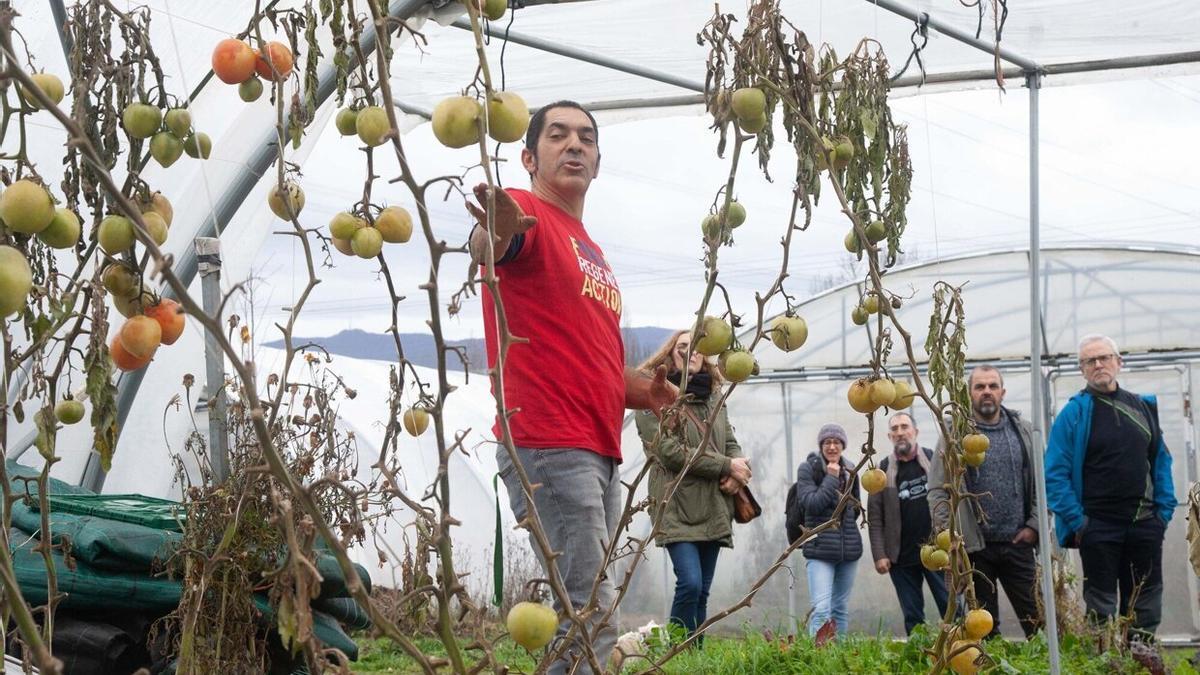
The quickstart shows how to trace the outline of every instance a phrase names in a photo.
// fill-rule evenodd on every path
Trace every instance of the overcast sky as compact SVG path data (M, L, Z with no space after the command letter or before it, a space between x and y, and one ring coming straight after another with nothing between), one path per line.
M1154 242L1174 246L1194 246L1200 227L1200 139L1195 122L1200 116L1200 76L1044 88L1041 97L1042 243ZM729 170L729 159L718 159L706 116L690 114L601 126L602 165L586 201L585 226L603 248L621 284L626 321L632 325L687 325L701 297L704 281L699 223ZM1028 99L1026 90L1013 87L1005 95L991 89L895 99L896 118L907 124L915 174L905 248L918 259L991 249L1028 246ZM743 156L735 191L750 214L733 247L721 250L721 275L739 312L752 312L755 292L765 290L779 271L781 238L790 206L788 171L794 161L787 145L777 145L771 164L774 184L764 180L752 157ZM337 256L304 312L297 334L314 336L351 328L380 332L388 326L386 290L373 262ZM357 144L328 128L304 167L310 222L322 222L360 197L364 170ZM811 228L794 238L787 288L797 298L805 298L827 278L845 276L849 260L840 243L849 225L826 201ZM289 237L270 236L258 256L256 303L275 319L302 286L304 269ZM427 279L429 254L422 239L384 249L406 300L401 307L401 330L424 331L428 305L418 286ZM472 161L474 149L453 151L437 146L426 123L409 132L403 140L419 177L461 173ZM470 225L459 194L435 190L431 207L436 235L452 244L464 241ZM451 337L482 336L478 298L444 326ZM466 256L447 256L441 274L443 304L465 278ZM403 188L379 182L387 203L413 204ZM513 163L500 172L506 186L528 187L528 180ZM394 161L375 165L385 179L395 175ZM501 153L515 160L516 146L509 145Z

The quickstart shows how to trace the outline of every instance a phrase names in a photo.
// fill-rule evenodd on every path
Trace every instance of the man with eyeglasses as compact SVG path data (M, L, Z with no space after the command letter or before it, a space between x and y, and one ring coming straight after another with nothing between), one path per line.
M1090 620L1101 622L1133 612L1134 637L1151 640L1161 620L1162 594L1162 545L1167 526L1177 504L1171 475L1172 460L1163 440L1155 396L1135 394L1119 387L1117 377L1123 364L1115 341L1105 335L1088 335L1080 341L1079 362L1087 386L1070 399L1056 418L1050 434L1046 457L1046 487L1048 503L1056 515L1056 532L1061 546L1079 548L1084 574L1083 593Z
M927 583L942 617L946 614L948 591L942 574L925 569L920 559L920 547L929 541L931 533L931 518L928 502L928 476L933 452L917 443L919 432L915 421L909 413L901 411L894 414L888 421L888 439L893 443L893 453L879 461L878 467L886 473L885 489L868 497L868 525L871 548L878 574L888 574L895 588L903 616L906 634L911 635L916 626L925 622L925 605L923 583Z

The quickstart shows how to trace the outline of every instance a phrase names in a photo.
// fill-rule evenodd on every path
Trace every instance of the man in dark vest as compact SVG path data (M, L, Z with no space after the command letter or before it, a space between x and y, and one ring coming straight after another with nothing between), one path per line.
M941 574L927 570L920 561L920 547L930 539L931 521L927 499L928 476L932 451L917 444L918 428L909 413L900 412L890 417L888 438L893 445L893 453L878 464L887 476L886 488L868 498L868 513L871 548L878 574L889 574L896 591L903 614L906 633L911 634L914 628L925 621L923 580L928 584L941 614L945 615L948 592Z

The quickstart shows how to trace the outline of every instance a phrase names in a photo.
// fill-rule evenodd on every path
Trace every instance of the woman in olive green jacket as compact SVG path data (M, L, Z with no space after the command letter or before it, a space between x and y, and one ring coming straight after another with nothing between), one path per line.
M686 421L670 430L660 430L659 420L651 412L639 412L636 417L637 427L645 449L646 461L651 463L648 492L655 505L650 513L657 515L668 490L687 469L657 522L656 543L666 547L674 568L676 585L670 620L684 627L689 635L706 620L708 596L720 547L732 547L733 494L750 480L749 464L742 454L723 408L716 417L709 446L697 451L704 434L693 423ZM699 420L707 420L720 398L720 375L716 367L695 351L689 361L685 406ZM668 379L678 386L691 338L691 331L678 331L640 367L650 375L661 365L668 366Z

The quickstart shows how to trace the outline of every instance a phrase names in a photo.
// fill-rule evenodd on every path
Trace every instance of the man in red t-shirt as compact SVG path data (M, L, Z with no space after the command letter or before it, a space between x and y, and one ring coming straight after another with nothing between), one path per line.
M510 334L529 340L509 347L502 379L511 435L517 458L536 488L532 498L552 549L561 554L556 563L573 605L578 611L588 600L622 509L619 475L621 424L625 408L661 410L675 400L675 388L665 381L665 371L650 379L625 366L620 326L621 294L609 264L582 224L585 195L599 167L598 130L593 116L576 103L563 100L540 109L531 119L521 160L531 179L531 191L513 189L495 192L494 251L500 294ZM598 627L594 624L616 600L614 582L606 575L598 590L599 611L591 615L588 638L602 667L617 639L615 622ZM496 456L518 523L526 518L529 506L507 448L501 443ZM489 368L495 368L499 349L496 316L490 292L485 286L483 306ZM473 260L484 262L488 243L487 229L479 225L470 235ZM578 641L548 671L563 674L583 655ZM474 188L480 206L467 205L480 224L486 223L487 185ZM504 432L498 420L493 432L500 441ZM570 626L565 619L559 626L560 638ZM577 673L592 672L585 659Z

